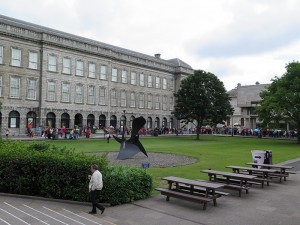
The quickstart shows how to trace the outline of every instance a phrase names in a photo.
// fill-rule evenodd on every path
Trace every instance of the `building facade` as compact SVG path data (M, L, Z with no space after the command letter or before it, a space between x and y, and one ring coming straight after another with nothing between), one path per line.
M0 100L2 107L0 114L0 123L3 130L8 127L13 135L20 135L25 134L28 127L35 129L40 126L45 127L63 127L72 128L76 125L80 127L89 126L99 127L104 126L122 127L123 120L127 122L126 126L130 127L132 120L136 117L143 116L147 122L145 127L150 129L157 127L175 128L179 125L171 113L174 108L174 93L179 88L181 80L193 73L193 68L179 59L164 60L160 58L160 54L156 54L154 57L96 41L22 21L0 15Z
M231 98L230 103L234 110L234 112L230 119L227 122L227 126L232 126L234 125L251 129L256 129L254 128L260 127L260 121L258 120L258 116L255 112L255 107L259 104L261 100L259 93L267 88L268 84L258 84L253 85L249 85L243 86L239 83L236 88L228 92Z

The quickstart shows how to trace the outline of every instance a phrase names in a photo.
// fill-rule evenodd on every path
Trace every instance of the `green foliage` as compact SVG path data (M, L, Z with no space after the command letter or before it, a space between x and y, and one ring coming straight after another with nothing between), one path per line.
M17 194L39 196L51 198L63 199L81 201L89 201L88 182L87 175L90 174L90 166L96 163L103 174L105 185L106 194L102 196L108 203L115 204L129 202L136 199L147 197L151 191L151 185L144 190L143 187L137 185L144 185L145 179L152 179L146 175L142 175L143 171L141 169L131 170L127 168L119 168L114 170L114 168L108 168L108 163L105 156L99 157L82 153L75 153L73 149L67 151L66 147L59 147L43 143L34 143L27 145L21 142L2 141L0 148L0 192L13 193ZM115 181L119 181L117 186L119 190L129 190L129 193L123 196L117 193L114 189ZM132 191L132 188L140 189L139 193ZM130 183L123 181L125 179L130 180ZM132 186L129 185L131 182Z
M152 179L150 175L146 173L146 171L141 169L132 167L124 166L114 166L105 171L104 178L103 176L104 187L102 192L103 196L102 198L103 202L109 202L113 205L115 205L135 201L133 200L144 199L149 197L152 189ZM106 198L109 196L109 199Z
M43 142L36 142L32 143L27 147L29 151L30 150L43 151L46 151L50 149L50 144Z
M174 96L176 97L176 102L175 109L173 113L177 119L181 120L186 123L190 122L197 121L197 127L201 128L204 120L208 120L215 124L223 122L228 116L232 114L233 110L230 104L230 98L225 89L223 84L214 74L200 70L198 70L194 72L194 74L189 76L183 80L178 91ZM200 129L197 129L197 140L199 137L199 133Z
M298 143L300 143L300 83L300 62L291 62L286 67L286 72L281 78L275 77L268 89L260 93L261 99L262 97L261 105L256 108L256 111L260 119L265 127L269 126L270 127L274 126L275 128L281 120L289 123L293 126L297 128L298 132Z

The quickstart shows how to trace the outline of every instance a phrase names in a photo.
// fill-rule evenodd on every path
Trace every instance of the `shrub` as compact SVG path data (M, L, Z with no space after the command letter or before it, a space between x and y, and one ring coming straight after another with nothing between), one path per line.
M72 149L60 148L44 143L34 143L27 146L22 142L14 142L6 141L0 143L0 192L47 197L52 198L82 201L89 201L88 184L87 174L90 174L90 165L97 164L103 175L104 188L101 194L101 201L109 203L113 205L125 203L139 199L143 199L149 196L152 188L152 178L142 169L126 167L108 167L108 163L105 155L101 157L97 156L80 153L75 153Z
M50 144L43 142L35 142L31 144L27 147L29 150L44 151L51 149L50 148Z
M146 173L146 171L142 169L126 166L114 166L107 169L103 175L103 179L104 187L102 191L102 196L101 198L103 202L108 202L114 205L131 202L135 200L142 199L149 197L152 189L152 179L150 175Z

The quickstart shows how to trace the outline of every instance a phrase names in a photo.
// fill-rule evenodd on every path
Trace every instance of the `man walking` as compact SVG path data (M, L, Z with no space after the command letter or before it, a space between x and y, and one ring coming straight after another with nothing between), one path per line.
M89 212L89 214L96 214L97 212L97 207L100 211L101 209L101 214L103 214L105 207L99 204L96 200L99 195L100 191L103 187L102 175L98 169L98 166L94 164L94 165L91 166L91 171L92 173L89 184L89 191L91 196L92 206L92 211Z

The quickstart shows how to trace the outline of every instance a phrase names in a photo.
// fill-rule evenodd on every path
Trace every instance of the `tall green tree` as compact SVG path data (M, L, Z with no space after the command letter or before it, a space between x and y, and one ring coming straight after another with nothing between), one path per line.
M193 75L189 76L183 80L178 91L174 94L176 101L173 113L175 117L185 123L192 122L192 123L196 122L197 132L197 140L199 140L200 132L204 121L208 120L212 123L216 124L222 122L226 120L227 116L232 114L233 110L230 104L230 98L225 89L223 84L214 74L200 70L196 70Z
M259 118L263 123L264 126L277 126L280 121L284 121L290 124L296 128L298 132L298 143L300 144L300 84L300 62L292 62L286 65L286 72L280 77L275 77L270 85L266 90L261 92L260 96L262 99L261 104L256 109Z

